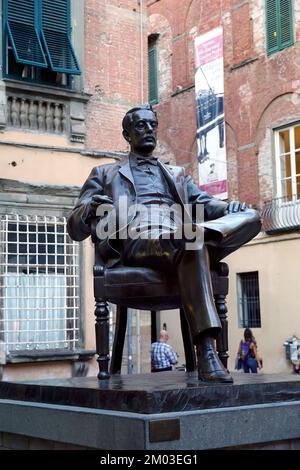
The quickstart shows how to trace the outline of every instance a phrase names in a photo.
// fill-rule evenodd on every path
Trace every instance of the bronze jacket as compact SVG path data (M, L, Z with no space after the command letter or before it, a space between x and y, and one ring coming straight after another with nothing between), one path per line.
M91 235L91 224L88 218L91 200L94 195L106 195L113 199L117 215L128 225L135 215L136 195L135 186L128 158L123 162L94 167L83 186L75 207L69 215L67 225L69 234L73 240L80 241ZM204 208L204 220L213 220L223 216L229 204L216 198L211 197L205 192L201 191L199 187L195 184L190 176L186 176L183 168L174 166L165 165L158 160L158 164L165 176L167 182L174 197L174 203L195 205L196 204L203 204ZM127 207L131 209L125 214L119 214L119 203L121 197L125 200ZM106 223L106 216L99 222ZM113 247L116 248L115 242Z

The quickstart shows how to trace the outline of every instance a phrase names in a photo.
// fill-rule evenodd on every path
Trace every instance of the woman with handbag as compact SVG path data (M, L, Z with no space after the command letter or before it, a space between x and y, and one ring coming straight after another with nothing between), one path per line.
M250 371L253 373L257 373L257 366L260 370L262 367L262 360L258 354L257 349L257 344L252 332L248 327L244 331L244 339L241 340L238 351L238 361L242 367L245 373L249 373ZM238 364L237 368L241 368Z

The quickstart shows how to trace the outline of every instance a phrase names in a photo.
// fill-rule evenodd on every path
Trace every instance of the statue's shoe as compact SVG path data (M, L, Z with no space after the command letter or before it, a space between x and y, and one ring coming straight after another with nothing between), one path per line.
M198 354L198 379L204 382L217 383L233 383L232 377L222 364L217 354L213 348L202 349L201 354Z

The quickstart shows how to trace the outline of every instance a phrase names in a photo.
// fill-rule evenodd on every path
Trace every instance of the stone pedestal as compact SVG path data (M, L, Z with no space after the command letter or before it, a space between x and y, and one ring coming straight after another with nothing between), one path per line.
M99 381L95 378L76 378L61 380L46 380L26 382L0 382L0 431L4 436L8 433L26 437L27 441L39 439L49 446L49 442L89 449L130 450L136 449L155 450L192 450L251 447L256 448L283 448L300 448L300 375L235 374L234 384L211 385L198 383L196 374L176 371L153 374L116 376L107 381Z

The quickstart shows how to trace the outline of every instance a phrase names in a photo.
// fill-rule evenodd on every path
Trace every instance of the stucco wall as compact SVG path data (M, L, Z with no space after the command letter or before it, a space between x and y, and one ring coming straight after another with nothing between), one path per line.
M75 152L80 149L77 145L70 146L63 137L33 134L34 133L8 131L0 136L1 172L1 178L36 184L71 186L81 187L94 166L114 162L114 159L89 157ZM83 242L82 285L82 310L80 314L83 318L84 332L84 345L86 349L95 349L93 279L92 274L94 258L92 243L89 239ZM10 364L5 366L3 376L4 380L22 380L45 377L61 377L72 376L72 363L64 361L51 361L32 364ZM96 376L98 367L95 360L91 363L88 374Z
M261 235L251 243L243 247L237 252L226 259L230 269L230 288L228 297L229 341L229 369L234 370L234 362L239 343L243 335L243 329L238 326L237 297L237 273L245 272L258 271L259 275L260 304L261 312L261 328L252 328L258 343L259 353L263 358L263 373L292 371L291 364L285 359L284 340L293 335L300 337L300 320L298 294L299 288L299 273L300 253L299 249L300 235L296 233L291 235L273 236Z

